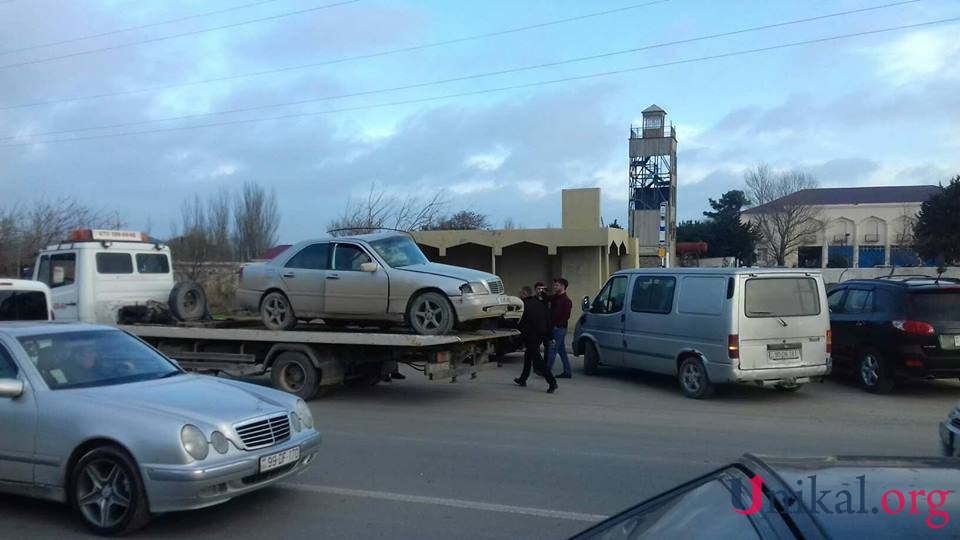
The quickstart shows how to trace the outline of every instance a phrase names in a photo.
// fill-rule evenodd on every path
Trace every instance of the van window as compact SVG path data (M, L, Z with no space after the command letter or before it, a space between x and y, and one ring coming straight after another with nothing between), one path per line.
M55 288L70 285L75 282L75 271L76 253L60 253L48 256L44 255L41 259L38 274L38 280L45 283L51 288Z
M96 254L96 265L98 274L133 274L133 269L132 259L129 253L118 253L102 252Z
M678 301L678 313L713 315L718 315L722 312L723 300L726 295L727 281L724 277L682 277Z
M618 313L623 309L627 287L627 278L624 276L618 276L611 279L602 290L594 301L591 308L591 313L606 314Z
M812 278L755 278L746 280L745 291L745 308L746 316L751 318L812 316L820 314L819 294L816 280Z
M9 291L0 291L0 321L21 321L48 320L49 316L46 293L42 291Z
M631 310L638 312L645 312L666 314L671 312L673 303L673 295L676 283L674 277L638 276L634 285L631 304Z
M143 274L167 274L170 270L168 258L166 254L154 253L142 253L136 255L137 269L138 273Z

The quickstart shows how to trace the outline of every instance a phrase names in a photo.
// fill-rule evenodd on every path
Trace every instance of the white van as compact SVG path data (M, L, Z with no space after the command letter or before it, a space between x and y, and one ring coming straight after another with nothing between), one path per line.
M583 314L577 322L573 343L574 354L584 356L584 369L587 374L594 374L600 366L621 366L676 376L684 394L693 398L704 398L712 392L714 385L724 383L744 383L795 391L808 381L820 379L831 371L831 334L825 287L819 272L775 269L739 268L700 269L694 268L657 269L622 270L611 276L593 301L583 298Z
M50 289L43 283L35 281L0 278L0 321L26 321L49 320L53 318L53 310L50 299L51 298Z

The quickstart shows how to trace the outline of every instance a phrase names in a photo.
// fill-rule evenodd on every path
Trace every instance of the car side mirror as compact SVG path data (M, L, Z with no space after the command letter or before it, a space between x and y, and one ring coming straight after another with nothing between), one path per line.
M362 263L360 267L362 271L371 273L376 272L379 268L379 264L375 262L365 262L367 263Z
M0 379L0 397L12 398L16 398L22 395L24 391L24 384L22 380L16 379Z
M589 296L584 296L581 303L582 311L586 312L589 311L590 307L590 300Z

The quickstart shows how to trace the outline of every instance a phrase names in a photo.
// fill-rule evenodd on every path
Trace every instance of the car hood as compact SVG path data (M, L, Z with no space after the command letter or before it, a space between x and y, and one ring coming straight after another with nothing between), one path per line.
M123 410L134 408L142 411L176 417L185 421L201 421L214 426L231 423L268 414L289 411L288 406L281 400L265 396L254 387L249 390L237 384L208 376L185 374L167 379L76 390L79 395L91 401Z
M500 278L493 274L467 268L437 263L428 262L428 263L406 266L397 269L398 270L429 274L461 280L465 282L496 280Z

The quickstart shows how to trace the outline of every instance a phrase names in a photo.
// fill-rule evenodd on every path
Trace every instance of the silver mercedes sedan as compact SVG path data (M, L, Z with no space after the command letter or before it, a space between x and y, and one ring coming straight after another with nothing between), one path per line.
M241 382L186 373L172 361L138 339L113 327L44 322L0 324L0 491L68 503L93 532L109 535L127 533L145 525L153 514L212 506L303 471L315 457L321 439L306 403L289 394Z

